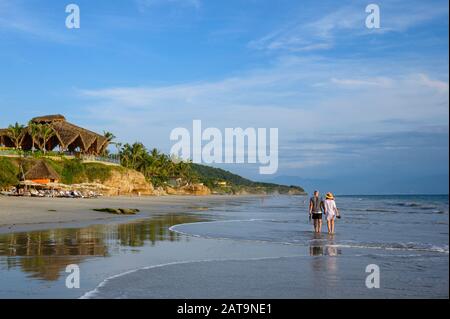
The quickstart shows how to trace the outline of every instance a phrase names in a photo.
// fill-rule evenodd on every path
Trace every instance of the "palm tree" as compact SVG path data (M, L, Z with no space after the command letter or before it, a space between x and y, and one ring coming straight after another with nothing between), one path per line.
M151 156L155 158L161 157L160 156L160 154L158 150L159 149L153 148L151 152Z
M117 159L118 158L120 162L121 151L122 147L122 143L118 142L116 142L115 145L117 150L117 154L116 154L113 156Z
M121 164L126 167L138 170L143 171L145 167L145 163L148 159L146 157L147 153L145 148L143 144L137 142L132 145L128 144L128 143L123 146L119 154L121 158Z
M112 144L115 144L110 142L115 139L116 139L116 136L112 133L108 131L104 131L103 134L104 136L108 141L109 142Z
M8 135L11 139L15 145L15 149L20 149L22 143L25 136L25 129L24 125L21 125L16 122L14 126L11 124L8 128Z
M131 164L133 168L137 168L139 161L145 160L144 159L144 155L145 157L146 151L145 146L141 143L135 142L131 147Z
M120 148L122 144L117 142L111 142L117 137L111 132L107 131L103 131L103 134L104 136L107 140L109 144L114 145L115 145L118 150L118 153L120 153ZM103 151L104 155L108 155L108 150L106 149Z
M55 135L55 131L54 130L51 126L47 125L40 125L39 127L38 134L40 143L41 142L40 147L41 151L42 149L45 155L46 152L46 146L49 140Z
M32 152L36 151L35 150L35 145L37 142L38 137L40 128L40 124L30 121L28 125L28 133L30 134L32 141Z
M130 144L126 143L120 150L119 152L121 163L124 167L130 167L131 155L131 148Z
M140 172L156 186L162 186L171 178L180 178L189 183L196 179L196 177L192 170L191 161L176 161L171 157L162 153L157 149L155 148L148 152L143 144L137 142L131 145L127 143L121 147L119 153L122 166L134 169Z

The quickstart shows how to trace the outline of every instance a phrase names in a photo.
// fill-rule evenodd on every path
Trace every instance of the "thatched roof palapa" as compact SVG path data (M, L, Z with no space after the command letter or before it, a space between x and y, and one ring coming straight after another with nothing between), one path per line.
M44 179L55 180L59 180L60 178L59 174L45 161L43 160L39 160L30 170L25 173L25 180L37 180Z
M51 123L59 121L63 122L67 120L66 119L63 115L57 114L55 115L49 115L37 117L33 118L31 121L35 123Z
M82 153L96 155L101 154L107 147L109 143L108 139L101 135L68 122L63 115L58 114L56 115L50 115L32 118L31 122L39 124L46 124L53 128L55 133L55 137L51 139L46 147L47 150L51 150L58 146L59 146L64 150L73 151L78 148L79 148ZM0 129L0 143L9 146L13 146L11 140L8 135L8 129ZM26 150L32 148L31 137L29 131L25 130L25 136L22 148Z

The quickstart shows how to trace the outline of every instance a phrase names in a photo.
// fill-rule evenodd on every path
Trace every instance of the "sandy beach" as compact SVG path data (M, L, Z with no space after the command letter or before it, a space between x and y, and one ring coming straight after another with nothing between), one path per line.
M12 197L0 196L0 233L6 233L77 226L78 227L112 221L124 222L136 219L147 218L156 213L181 213L189 211L200 211L238 198L255 197L257 196L226 196L222 195L200 196L172 196L153 196L131 197L121 196L90 199L48 198ZM122 216L101 212L97 212L93 210L103 208L135 208L141 210L138 214L130 216Z

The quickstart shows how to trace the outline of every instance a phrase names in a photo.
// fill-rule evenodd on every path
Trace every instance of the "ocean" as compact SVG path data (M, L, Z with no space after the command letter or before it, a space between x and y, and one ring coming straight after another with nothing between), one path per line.
M308 216L308 196L235 197L216 207L200 203L189 212L180 214L161 214L145 220L136 220L125 223L109 223L80 228L73 228L0 235L0 298L330 298L449 298L449 199L447 195L397 196L337 196L336 201L342 216L336 223L336 235L327 235L325 224L321 234L314 234ZM68 289L64 283L67 277L66 268L70 264L80 265L80 289ZM367 279L374 264L378 268L379 287L368 288Z

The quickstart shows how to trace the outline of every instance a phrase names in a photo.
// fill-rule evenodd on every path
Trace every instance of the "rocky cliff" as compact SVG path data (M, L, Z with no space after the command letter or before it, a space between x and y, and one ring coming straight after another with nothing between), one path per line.
M100 183L110 189L109 195L154 195L154 190L153 185L146 180L143 174L133 170L129 169L125 169L121 170L112 170L109 178Z
M191 195L202 196L211 194L211 190L207 187L201 184L192 184L174 188L169 186L154 188L152 184L146 180L143 174L134 170L123 168L119 169L112 169L107 179L103 180L95 180L88 183L83 183L70 185L72 189L83 191L93 191L107 196L126 195L144 196L147 195L161 196L168 195Z
M198 196L209 195L211 194L211 190L207 187L202 184L190 184L192 185L187 185L176 188L170 187L166 187L165 192L169 195L196 195Z

